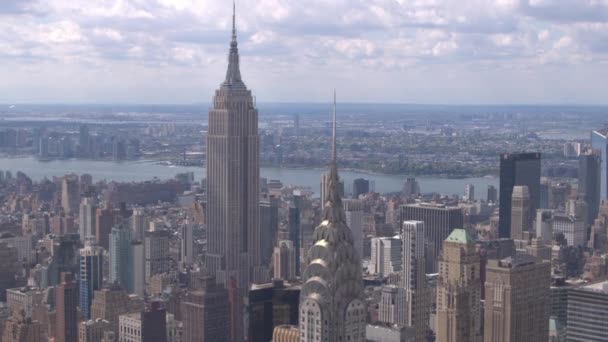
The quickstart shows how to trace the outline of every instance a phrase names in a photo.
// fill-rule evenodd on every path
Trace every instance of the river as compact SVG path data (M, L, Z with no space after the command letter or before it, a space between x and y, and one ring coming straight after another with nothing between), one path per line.
M104 180L126 182L173 178L176 174L186 172L194 172L197 180L202 179L205 169L200 167L163 166L150 161L129 161L121 162L84 160L74 159L68 160L40 161L33 157L22 157L16 158L0 157L0 170L13 172L22 171L34 180L39 180L45 177L62 176L69 173L83 174L87 173L92 175L95 181ZM416 177L424 194L434 192L446 195L458 194L462 195L466 184L474 184L477 198L485 199L488 185L495 185L498 189L498 179L489 177L479 178L453 179L430 177ZM270 179L278 179L285 185L309 186L318 195L320 184L320 174L325 171L321 169L296 169L272 167L262 167L261 176ZM364 178L374 182L375 192L384 193L400 191L407 176L371 174L362 172L343 171L339 174L345 182L347 192L351 189L353 180L359 178Z

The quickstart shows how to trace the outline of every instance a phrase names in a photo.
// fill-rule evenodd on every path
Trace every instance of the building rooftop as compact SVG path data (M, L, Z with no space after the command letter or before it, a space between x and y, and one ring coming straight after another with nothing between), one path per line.
M595 292L606 294L608 295L608 281L604 281L600 282L584 286L581 287L581 289L590 291Z
M452 242L463 243L465 244L470 242L474 242L474 240L468 232L464 229L454 229L452 232L445 241Z

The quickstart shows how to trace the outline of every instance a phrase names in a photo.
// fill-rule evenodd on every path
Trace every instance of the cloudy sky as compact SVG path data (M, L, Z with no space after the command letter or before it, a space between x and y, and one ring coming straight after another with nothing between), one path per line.
M335 86L342 101L450 104L608 104L608 0L237 0L237 21L243 78L261 101L297 102L328 101ZM230 32L232 3L228 0L0 0L0 103L197 103L210 101L212 94L224 77Z

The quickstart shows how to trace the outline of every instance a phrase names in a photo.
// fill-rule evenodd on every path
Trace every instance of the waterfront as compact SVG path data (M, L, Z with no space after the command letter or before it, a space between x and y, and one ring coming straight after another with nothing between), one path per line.
M56 160L44 162L32 157L9 158L0 157L0 170L15 172L19 171L23 172L35 180L60 176L70 173L82 174L87 173L92 175L95 181L104 180L125 182L150 180L157 178L162 180L173 178L176 174L186 172L194 172L197 181L204 177L204 168L198 167L165 166L149 161L130 161L120 162L81 160L76 159L64 160ZM482 178L448 179L444 178L416 177L423 193L435 192L446 195L457 194L462 195L466 184L474 184L478 198L485 198L488 184L498 187L498 179L486 177ZM320 174L325 171L321 169L293 169L270 167L262 167L260 176L270 179L278 179L286 185L294 185L310 187L318 196L320 182ZM383 193L400 191L407 176L370 174L362 172L346 171L341 171L340 175L345 182L347 192L350 188L353 180L357 178L369 179L375 183L375 191Z

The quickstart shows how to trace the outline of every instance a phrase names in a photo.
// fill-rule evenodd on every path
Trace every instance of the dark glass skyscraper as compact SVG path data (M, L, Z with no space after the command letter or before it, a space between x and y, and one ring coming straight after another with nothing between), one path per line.
M594 152L589 154L581 155L579 161L578 195L587 203L589 209L588 222L593 223L597 216L599 209L600 202L601 162L601 158L599 154Z
M513 153L500 155L500 187L499 238L510 238L511 234L511 217L512 195L514 186L527 186L530 194L530 217L535 217L536 210L540 207L541 153Z
M601 163L600 192L600 200L608 200L608 130L602 130L600 131L593 131L591 137L592 148L597 151L599 151Z

